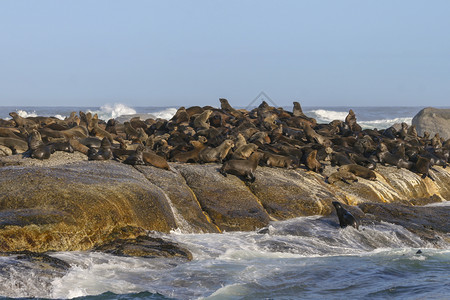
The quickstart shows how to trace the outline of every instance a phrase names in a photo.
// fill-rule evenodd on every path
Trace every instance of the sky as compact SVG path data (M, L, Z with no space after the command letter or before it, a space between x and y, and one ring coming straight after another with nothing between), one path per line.
M227 98L234 107L245 107L263 90L278 106L289 106L296 100L303 106L449 106L450 99L450 1L382 0L258 1L199 1L118 1L110 0L82 1L39 1L1 0L0 5L0 106L99 106L109 103L122 103L132 106L180 106L205 105L220 106L218 98Z

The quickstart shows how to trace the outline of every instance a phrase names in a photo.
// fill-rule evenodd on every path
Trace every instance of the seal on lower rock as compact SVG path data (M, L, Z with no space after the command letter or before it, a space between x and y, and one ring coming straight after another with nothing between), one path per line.
M342 228L344 228L348 226L351 226L357 229L359 228L359 224L355 218L352 214L342 207L341 203L340 203L336 201L331 202L334 206L339 220L340 226Z

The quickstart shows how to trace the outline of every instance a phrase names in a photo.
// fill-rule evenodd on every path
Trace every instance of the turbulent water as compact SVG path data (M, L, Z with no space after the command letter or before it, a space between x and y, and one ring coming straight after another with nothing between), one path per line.
M175 260L121 257L93 252L64 252L50 254L71 264L71 269L67 273L51 276L40 271L32 271L13 257L0 257L0 290L2 295L8 297L72 298L89 299L309 299L334 299L353 298L382 299L394 297L398 299L445 299L450 293L450 246L443 243L443 249L436 249L400 226L387 223L362 227L359 231L351 227L342 229L338 226L337 220L312 216L272 223L267 233L247 232L238 232L219 234L191 234L176 232L161 237L177 241L193 253L194 259L188 263Z
M105 299L346 299L448 299L450 292L450 245L443 242L437 249L400 226L386 223L361 227L359 231L353 228L340 229L336 220L317 217L303 217L271 224L265 234L254 232L237 232L218 234L190 234L188 227L161 237L178 242L193 253L193 261L187 262L178 260L123 257L93 252L57 252L50 255L68 262L71 266L68 271L39 269L14 256L0 258L0 298ZM96 107L0 107L0 118L8 118L8 112L16 111L23 116L56 116L62 119L74 111L82 110L98 113L100 118L105 120L131 114L141 114L168 119L176 112L176 108L164 107L130 107L120 104ZM364 108L352 107L361 125L365 128L386 128L396 123L405 122L410 124L412 117L422 108L418 107L376 107ZM304 114L317 119L319 123L327 123L335 119L343 120L348 112L348 107L303 107Z

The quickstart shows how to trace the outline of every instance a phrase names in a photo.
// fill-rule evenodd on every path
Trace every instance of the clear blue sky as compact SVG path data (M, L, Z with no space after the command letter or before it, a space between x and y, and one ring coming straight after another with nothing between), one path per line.
M36 105L89 106L120 102L133 106L164 106L219 105L218 97L227 97L233 106L246 106L260 91L264 91L279 105L290 105L297 100L304 106L314 105L369 106L387 105L398 106L450 105L450 1L379 0L283 1L112 1L32 1L2 0L0 4L0 105Z

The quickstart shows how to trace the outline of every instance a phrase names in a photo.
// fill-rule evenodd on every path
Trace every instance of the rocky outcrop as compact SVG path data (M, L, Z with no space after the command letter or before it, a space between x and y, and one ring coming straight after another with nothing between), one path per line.
M183 248L176 244L176 243L159 238L142 235L132 239L118 239L108 243L98 246L93 250L108 253L120 256L127 256L151 258L159 257L170 258L177 258L185 260L192 260L192 255L189 250Z
M177 226L165 194L148 181L145 176L132 167L114 162L80 162L44 168L35 166L21 167L6 167L0 168L0 242L0 251L8 251L27 250L40 252L50 250L85 250L102 243L107 236L125 226L168 232ZM127 231L127 235L133 236L132 231Z
M150 182L160 189L166 195L167 200L171 202L172 209L178 229L180 228L191 233L197 233L220 232L220 229L212 223L207 213L203 211L200 204L197 199L196 195L188 185L183 177L178 170L172 168L173 171L169 171L162 169L149 166L136 166L136 169L142 173Z
M64 163L65 153L55 153L46 163L17 156L8 157L0 168L0 252L22 251L26 250L38 252L50 251L85 250L110 244L117 240L129 241L152 230L167 233L174 229L195 233L215 233L223 231L246 231L266 227L271 220L283 220L300 216L319 215L327 216L335 212L330 202L338 201L353 208L360 208L354 213L366 218L370 215L377 215L379 220L395 220L376 208L378 204L395 203L410 206L443 201L450 199L450 174L447 169L436 167L431 171L434 181L404 169L379 166L376 171L377 180L373 181L360 178L358 182L347 184L340 181L330 185L325 182L326 176L336 171L334 167L326 166L323 175L302 168L291 170L263 167L257 167L255 182L246 183L234 175L223 176L219 172L220 164L192 164L170 163L171 170L158 169L151 166L131 166L112 161L88 162L83 155L77 161L73 155L69 163ZM432 226L433 218L429 217L426 226ZM436 225L435 231L447 230ZM399 213L396 220L400 222L403 215ZM434 221L444 222L445 216ZM420 227L411 226L412 230L419 230Z
M442 238L446 243L450 242L450 223L448 222L450 214L450 206L423 206L415 207L396 203L387 205L388 204L374 203L363 203L357 206L363 213L361 217L365 223L373 221L383 221L399 225L414 233L423 239L432 243L439 244L439 242Z
M423 109L413 118L412 123L416 128L419 135L423 135L425 131L430 133L430 136L434 136L437 132L443 139L450 139L450 109L440 109L429 107Z
M221 166L217 164L197 165L185 165L179 164L175 166L180 172L196 195L199 202L203 210L209 215L211 219L221 230L232 231L242 230L243 231L253 230L266 226L270 220L268 213L265 211L259 200L248 188L243 181L234 176L225 177L217 171Z

